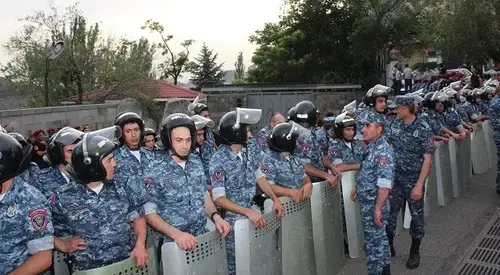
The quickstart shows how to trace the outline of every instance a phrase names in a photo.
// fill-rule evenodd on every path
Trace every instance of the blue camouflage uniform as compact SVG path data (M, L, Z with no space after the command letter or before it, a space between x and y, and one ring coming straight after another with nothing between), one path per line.
M374 114L379 114L374 110L373 106L369 108L363 108L357 115L355 119L356 121L356 130L355 139L360 140L362 140L362 131L361 133L363 126L365 125L361 122L366 121L367 117L369 117ZM387 130L390 123L384 116L384 123L383 121L384 126L383 135L387 135Z
M19 175L24 181L29 183L30 184L31 184L37 188L38 188L38 180L40 171L41 171L36 163L32 162L31 162L28 168L23 173Z
M469 117L463 106L463 104L457 104L455 107L456 112L458 113L461 120L461 121L466 122L470 122Z
M403 121L398 119L391 127L391 134L389 138L389 142L392 146L394 151L395 167L395 172L393 188L390 196L391 212L387 228L388 235L395 235L397 216L405 201L408 201L412 218L410 230L410 235L415 239L421 240L425 233L424 206L424 199L416 200L412 200L410 196L412 190L417 183L420 174L424 159L424 154L433 154L434 148L430 141L432 136L431 129L427 122L417 117L413 122L407 124ZM425 185L422 192L425 195Z
M223 196L234 203L243 207L250 208L253 203L253 199L256 193L256 181L265 175L261 170L259 166L261 161L255 155L256 150L248 150L244 148L241 150L239 155L235 153L229 145L221 145L210 161L210 172L213 189L212 191L214 201ZM234 275L236 271L235 262L235 244L234 233L233 229L226 238L227 257L228 263L229 274ZM225 219L233 228L235 222L240 219L247 219L242 215L227 211Z
M321 129L316 130L316 136L318 143L318 145L323 155L327 155L328 153L328 144L329 138L324 128L319 128Z
M350 146L342 139L337 138L333 140L329 143L328 153L328 157L333 165L344 164L360 164L363 156L363 148L360 140L356 140L350 141Z
M489 101L485 101L483 100L477 107L479 114L484 116L488 116L490 115L489 110Z
M51 197L52 194L56 192L57 189L69 182L69 178L65 178L58 167L50 167L40 170L39 177L35 186L44 194L47 199Z
M54 227L55 235L61 237L68 233L73 236L81 236L87 243L87 249L75 252L71 254L74 260L74 270L81 270L93 269L112 264L128 258L135 245L135 234L131 227L131 222L144 214L143 206L146 202L146 190L142 184L131 180L127 183L115 181L114 183L104 183L100 192L96 193L85 184L71 180L70 182L58 189L51 199L53 207Z
M359 173L356 180L356 195L360 206L362 223L364 232L364 250L367 257L367 269L369 275L382 275L383 267L390 264L390 253L387 235L385 230L386 220L390 212L389 205L389 201L386 201L382 208L383 227L381 229L374 224L373 217L379 188L391 188L392 181L394 173L394 166L393 151L383 135L374 142L369 144L364 154ZM376 122L384 123L383 115L373 114L366 117L361 121L362 125L369 123ZM374 118L374 116L380 116L380 118Z
M123 182L143 182L143 172L146 167L148 167L149 163L155 159L159 151L158 149L151 151L144 147L140 147L136 152L138 152L140 156L140 160L137 159L129 149L125 146L122 146L114 151L114 158L117 164L115 170L115 180Z
M441 126L443 126L444 121L444 117L436 112L436 111L428 109L426 109L419 117L420 120L422 120L428 124L430 128L432 136L440 136L442 132L441 130ZM392 131L392 126L391 129Z
M477 104L474 104L469 101L467 101L461 105L463 109L467 114L469 121L472 121L476 119L479 115L479 113L477 109Z
M46 250L51 250L54 248L53 229L49 202L40 191L18 176L15 178L11 187L0 202L0 265L0 274L6 274L10 272L27 261L30 256Z
M445 121L444 126L449 129L453 131L453 130L457 130L463 128L461 118L457 111L456 112L455 108L450 108L448 109L447 109L444 115L445 115Z
M295 151L296 156L300 157L301 161L303 165L309 164L313 166L322 171L326 171L323 161L322 157L325 149L322 146L323 140L317 136L317 131L312 131L310 135L300 135L298 139L298 145ZM311 182L323 181L325 179L316 178L311 176Z
M164 152L155 159L144 171L144 180L149 187L149 193L150 199L144 206L144 211L146 215L156 213L165 221L174 227L186 233L197 236L207 232L205 228L206 221L206 216L204 210L204 198L208 193L205 175L203 171L203 165L200 158L194 154L190 154L186 161L184 169L173 159L171 153ZM166 236L163 237L165 242L172 240Z
M495 143L497 147L497 153L498 159L497 168L496 189L500 191L500 96L497 95L491 100L490 105L490 115L491 115L490 119L493 131L493 138Z
M258 145L261 149L263 152L267 152L269 148L268 139L269 135L270 137L271 130L269 126L266 126L259 131L255 137Z
M304 167L299 158L291 154L288 158L284 156L280 152L274 151L270 151L265 157L260 167L261 171L266 175L268 180L270 184L276 184L286 188L295 189L300 189L303 185L303 179L307 176L305 172Z
M211 183L209 179L210 177L209 170L209 166L210 160L215 152L216 150L209 142L205 141L204 142L201 147L197 147L194 151L193 149L193 154L199 157L202 163L205 176L206 184L208 185L212 184Z

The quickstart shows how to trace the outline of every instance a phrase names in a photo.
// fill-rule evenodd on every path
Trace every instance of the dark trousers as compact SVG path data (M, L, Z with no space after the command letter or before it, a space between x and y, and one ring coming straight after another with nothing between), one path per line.
M409 93L412 92L412 79L405 79L405 93Z

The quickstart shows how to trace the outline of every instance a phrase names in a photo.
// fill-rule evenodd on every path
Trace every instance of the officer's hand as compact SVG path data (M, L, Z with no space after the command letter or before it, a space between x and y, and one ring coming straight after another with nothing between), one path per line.
M328 183L328 185L330 188L334 188L338 182L338 177L333 175L328 175L328 177L326 179Z
M334 176L337 176L340 180L342 173L341 175L341 171L335 166L333 166L330 170Z
M214 218L215 226L217 230L221 235L222 237L226 237L229 233L231 229L230 224L226 221L220 216L219 215L215 215Z
M290 190L290 198L297 203L297 204L301 202L302 197L302 193L301 190L297 190L293 189L294 190Z
M141 268L147 265L149 256L147 251L143 245L136 245L132 251L130 255L131 258L135 258L136 260L136 266L139 268Z
M378 209L376 208L373 215L373 219L376 226L380 228L381 226L382 228L382 213L381 209Z
M354 187L351 191L350 197L352 201L356 201L357 196L356 194L356 190Z
M70 254L76 251L82 250L86 250L87 248L87 242L82 238L78 236L74 236L76 237L72 237L72 239L66 242L67 253Z
M443 139L442 137L442 142L443 140L446 144L447 143L449 142L449 138L444 137ZM437 143L436 144L437 146Z
M198 242L195 237L190 234L180 231L175 235L174 235L172 239L173 239L180 249L185 250L194 250Z
M284 216L285 213L284 208L280 201L279 200L275 201L272 208L274 213L276 214L276 216L278 219Z
M262 214L252 210L251 209L247 215L248 219L252 222L255 228L263 228L267 226L267 223L263 215ZM273 207L274 209L274 206Z
M312 184L311 182L307 182L301 189L302 193L302 198L303 200L308 199L311 197L312 193Z
M411 199L414 200L418 200L422 199L423 195L423 190L422 186L417 185L412 189L411 194Z

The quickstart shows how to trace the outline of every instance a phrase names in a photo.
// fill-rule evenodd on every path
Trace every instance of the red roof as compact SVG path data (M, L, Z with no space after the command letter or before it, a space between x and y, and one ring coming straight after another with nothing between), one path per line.
M133 91L135 87L151 91L156 91L155 99L184 98L195 98L202 93L185 88L173 84L162 80L150 79L146 79L135 82L127 86L123 85L117 85L84 93L83 96L82 101L89 101L91 102L96 101L117 100L121 100L127 97L127 92ZM77 95L68 98L62 101L77 101L78 97Z

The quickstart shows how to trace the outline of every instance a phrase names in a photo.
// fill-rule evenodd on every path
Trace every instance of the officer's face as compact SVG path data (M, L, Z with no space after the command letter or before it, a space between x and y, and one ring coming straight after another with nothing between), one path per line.
M343 132L344 138L345 140L349 141L353 140L353 138L355 133L354 128L353 126L349 126L349 127L344 128Z
M201 112L201 116L206 117L204 118L209 118L210 119L209 111L207 110L205 110Z
M126 145L130 148L136 148L139 146L140 138L141 134L140 127L137 123L130 123L123 126L123 134Z
M476 98L476 103L479 104L481 103L481 98L482 97L478 96Z
M409 114L409 108L404 106L398 106L396 109L396 114L398 118L402 120L402 119L406 118Z
M370 142L375 140L381 135L382 131L382 126L376 123L372 123L370 124L365 124L362 129L363 140L368 141Z
M205 139L204 134L205 134L205 130L203 129L199 129L201 130L197 130L197 143L200 147L202 145Z
M386 101L385 97L378 97L376 100L375 108L377 112L382 113L385 111L386 107Z
M64 157L64 158L67 163L71 163L71 156L75 147L76 147L76 144L71 144L73 145L68 145L63 147Z
M150 135L145 137L145 145L149 150L153 150L154 148L155 143L154 138L154 136Z
M187 157L189 154L191 147L191 135L189 129L186 127L180 127L173 129L171 135L172 142L172 146L176 153L179 155L183 157Z
M115 162L113 153L109 153L102 161L102 164L106 172L106 179L108 180L112 180L114 177L114 171L116 166L116 162Z
M436 104L436 110L439 112L444 112L444 107L443 103L440 102Z

